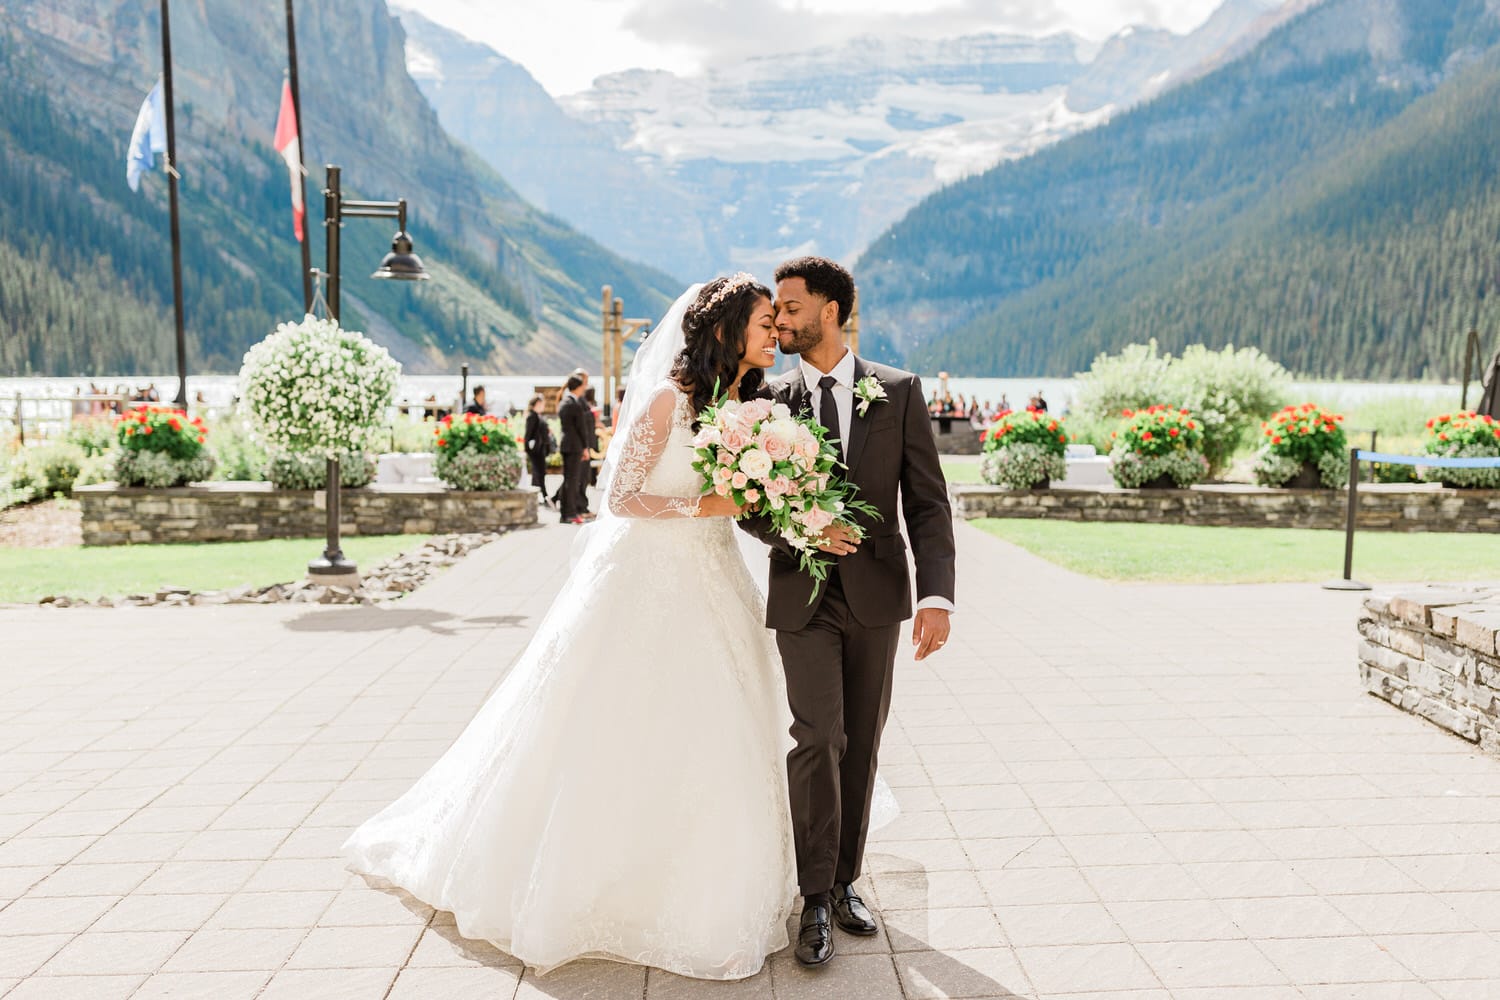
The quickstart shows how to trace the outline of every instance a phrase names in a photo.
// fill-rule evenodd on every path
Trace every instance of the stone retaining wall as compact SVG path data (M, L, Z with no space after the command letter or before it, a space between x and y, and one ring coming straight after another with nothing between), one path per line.
M1500 625L1500 587L1433 587L1389 597L1376 596L1366 599L1358 624L1360 677L1367 691L1405 710L1422 717L1491 752L1500 753L1500 648L1496 648Z
M1061 487L1039 491L1014 491L991 486L951 485L955 513L966 519L986 517L1258 527L1342 529L1346 520L1347 492L1340 490L1290 490L1226 484L1199 486L1184 490L1125 490L1112 487ZM1500 490L1456 490L1428 484L1360 484L1357 525L1360 530L1415 532L1500 532Z
M276 490L267 482L206 483L175 489L119 488L109 484L81 487L73 491L82 506L83 544L94 546L170 542L206 542L318 537L327 530L323 492ZM484 533L537 523L536 490L464 493L426 485L392 484L341 490L343 535Z

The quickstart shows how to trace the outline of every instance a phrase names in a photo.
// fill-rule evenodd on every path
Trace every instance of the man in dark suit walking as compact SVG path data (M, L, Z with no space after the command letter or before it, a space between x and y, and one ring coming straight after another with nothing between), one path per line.
M562 457L563 483L560 493L561 523L582 523L584 492L587 488L590 457L590 445L593 438L593 422L592 415L583 401L584 380L575 373L567 381L565 394L557 409L562 434L559 449Z
M775 630L785 672L795 746L786 758L799 884L805 903L794 954L804 965L821 965L833 957L832 923L853 934L873 935L879 930L873 916L851 885L860 875L882 731L888 713L901 623L914 615L906 547L896 520L898 508L903 515L916 567L917 598L912 639L920 661L946 644L954 598L955 546L949 501L919 377L858 358L844 345L842 331L852 310L855 288L849 272L833 261L807 256L777 268L776 324L782 352L800 356L799 368L768 387L776 399L823 424L844 455L845 476L882 515L881 520L859 517L863 540L838 527L827 530L818 546L835 559L823 587L799 570L795 551L761 519L749 518L740 523L772 547L766 624Z

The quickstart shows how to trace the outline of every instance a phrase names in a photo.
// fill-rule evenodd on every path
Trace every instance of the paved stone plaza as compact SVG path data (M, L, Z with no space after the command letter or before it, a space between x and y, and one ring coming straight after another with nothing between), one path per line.
M494 542L410 598L385 608L242 607L117 610L0 609L0 994L5 1000L145 998L419 1000L490 998L1075 998L1211 1000L1500 999L1500 760L1360 692L1355 662L1357 596L1307 586L1175 587L1110 585L1073 576L960 524L959 614L948 650L924 665L901 661L882 769L903 804L903 816L872 839L866 892L885 922L876 939L839 938L835 964L810 974L784 952L744 984L704 984L630 966L582 962L540 980L485 944L459 940L445 915L367 888L334 856L348 829L402 791L454 737L527 640L566 571L572 529L551 525Z

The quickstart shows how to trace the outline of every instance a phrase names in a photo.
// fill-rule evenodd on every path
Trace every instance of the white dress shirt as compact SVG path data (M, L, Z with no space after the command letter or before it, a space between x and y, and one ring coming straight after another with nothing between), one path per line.
M837 364L827 374L835 377L836 383L831 387L834 401L839 411L838 421L841 449L847 458L854 407L854 396L855 356L848 348ZM813 419L822 422L821 406L822 392L819 383L825 374L801 358L799 364L810 398ZM934 608L951 612L956 610L953 602L939 596L929 596L920 599L915 606L917 610Z
M838 380L832 388L833 397L839 411L837 424L842 450L847 457L853 413L855 364L855 355L846 348L844 355L828 374ZM805 360L800 360L801 370L810 395L814 420L822 422L821 406L822 394L819 384L825 373L821 372Z

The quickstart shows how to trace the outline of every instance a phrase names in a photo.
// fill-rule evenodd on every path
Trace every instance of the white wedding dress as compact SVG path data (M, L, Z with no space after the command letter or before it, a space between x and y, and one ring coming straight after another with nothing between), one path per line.
M767 955L786 946L788 914L796 892L785 770L789 720L779 658L763 619L763 603L727 518L693 518L700 480L693 468L691 400L670 382L658 382L628 432L607 489L608 513L590 528L580 558L527 649L457 741L404 796L359 827L343 846L352 868L452 914L463 937L486 940L543 972L580 957L610 958L709 980L755 975Z

